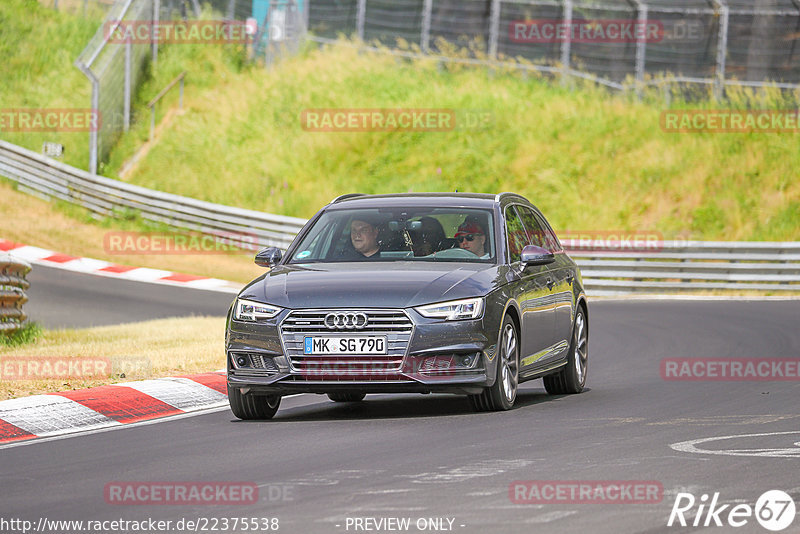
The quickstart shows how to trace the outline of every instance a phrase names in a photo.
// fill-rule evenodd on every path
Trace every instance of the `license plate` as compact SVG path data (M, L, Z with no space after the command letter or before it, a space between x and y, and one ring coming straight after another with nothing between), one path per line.
M310 355L319 354L350 354L383 355L387 353L385 336L365 336L333 337L309 336L304 338L304 354Z

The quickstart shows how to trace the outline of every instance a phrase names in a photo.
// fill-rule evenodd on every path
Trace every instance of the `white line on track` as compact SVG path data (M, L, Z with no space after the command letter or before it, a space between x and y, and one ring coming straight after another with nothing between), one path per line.
M670 447L676 451L699 454L704 454L730 456L744 456L778 458L800 458L800 446L797 448L774 448L740 449L742 448L719 450L711 450L698 448L697 445L710 442L732 439L743 438L771 436L793 435L800 434L800 431L788 431L786 432L778 432L721 436L692 440L671 444Z

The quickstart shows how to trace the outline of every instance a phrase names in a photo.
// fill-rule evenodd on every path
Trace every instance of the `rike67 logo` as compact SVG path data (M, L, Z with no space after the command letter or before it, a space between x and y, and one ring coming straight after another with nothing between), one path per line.
M687 526L702 527L718 526L741 527L748 524L753 518L765 529L775 532L782 531L791 525L795 519L796 511L795 503L790 495L780 490L770 490L762 494L757 500L754 507L749 504L737 504L733 506L729 504L718 504L720 493L715 491L709 502L709 494L703 494L699 500L691 493L682 492L677 495L668 521L667 526Z

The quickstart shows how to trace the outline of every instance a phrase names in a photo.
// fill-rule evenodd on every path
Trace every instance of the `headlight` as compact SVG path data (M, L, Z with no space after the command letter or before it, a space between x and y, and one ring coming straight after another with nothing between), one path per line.
M478 318L482 315L484 300L483 298L472 298L427 305L415 308L423 316L429 318L438 318L448 320L457 320L474 319Z
M242 299L237 299L234 309L233 315L235 320L254 322L260 320L269 319L274 317L280 313L281 308L258 302Z

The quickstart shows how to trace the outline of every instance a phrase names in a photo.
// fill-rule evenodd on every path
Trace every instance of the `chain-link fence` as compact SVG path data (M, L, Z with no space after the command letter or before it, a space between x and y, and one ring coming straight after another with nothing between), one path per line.
M100 125L90 132L89 172L97 173L99 163L106 159L111 149L121 134L129 129L131 122L131 101L150 62L157 63L159 45L174 43L198 43L215 44L234 43L247 44L252 57L264 58L269 63L276 54L296 52L305 32L305 21L302 0L115 0L108 9L104 22L75 62L76 66L85 74L92 86L92 107ZM44 0L54 2L58 10L79 9L84 0ZM86 0L91 4L105 3L109 0Z
M111 38L116 24L156 24L160 21L198 19L204 13L246 26L250 56L270 64L275 56L296 51L304 38L327 43L337 42L340 35L355 36L368 43L380 43L396 54L436 57L441 60L490 65L505 65L549 74L567 80L573 77L585 78L616 89L640 91L651 85L676 83L712 86L721 98L727 86L775 86L786 89L800 90L800 0L295 0L116 0L108 10L106 21L75 63L92 83L92 107L99 115L101 127L91 133L89 170L94 173L131 120L130 102L149 60L157 58L157 42L137 40L126 42ZM85 0L58 0L58 9L79 9ZM99 5L109 0L86 0Z
M128 39L126 43L113 39L114 31L124 23L140 22L145 24L158 19L158 0L118 0L109 10L105 20L92 39L74 63L87 77L92 86L92 98L91 107L98 118L98 126L90 131L90 148L89 169L94 175L97 171L98 162L106 156L121 132L130 126L132 94L141 78L149 55L157 53L154 45Z
M498 0L311 0L308 15L309 38L319 42L331 42L340 35L355 36L367 42L398 48L403 40L421 53L435 55L444 61L461 61L508 65L557 75L587 78L616 89L640 89L650 84L679 83L713 85L721 97L727 85L763 86L768 83L789 89L800 89L800 0ZM469 51L469 58L455 57L454 46Z

